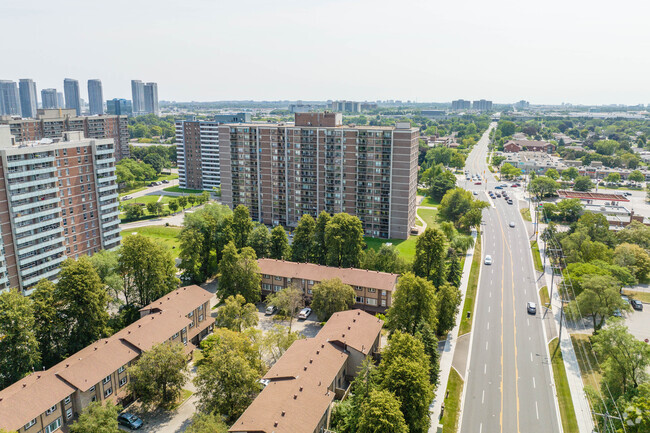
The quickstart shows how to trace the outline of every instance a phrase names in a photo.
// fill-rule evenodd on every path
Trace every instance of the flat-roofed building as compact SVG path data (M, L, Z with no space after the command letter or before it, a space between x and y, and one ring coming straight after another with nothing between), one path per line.
M283 124L244 123L220 125L219 130L219 146L221 169L222 201L233 208L240 204L247 206L253 219L268 225L295 227L304 213L315 217L323 211L333 214L343 212L358 216L362 223L365 236L406 239L415 223L415 200L417 185L417 166L419 130L408 123L397 123L395 127L343 125L341 113L295 113L295 123Z
M190 355L200 340L212 332L214 319L209 316L211 293L197 286L187 286L173 291L141 310L142 318L108 338L97 341L47 370L33 373L0 391L0 428L20 433L53 432L60 428L66 429L91 402L109 400L119 403L127 396L126 387L129 381L128 368L145 352L160 343L183 344L186 354Z
M320 433L327 429L332 402L343 396L366 356L374 356L380 350L382 321L375 317L359 310L349 310L334 314L315 337L296 341L291 346L263 377L268 384L228 431L240 433L263 432L272 433Z
M287 287L292 286L300 288L304 293L306 300L310 301L312 297L312 290L315 285L324 280L339 278L342 282L351 286L355 291L355 307L372 312L384 312L391 305L392 295L396 287L399 275L390 273L352 268L339 268L307 263L302 263L262 258L257 260L262 276L262 295L266 296L279 291Z

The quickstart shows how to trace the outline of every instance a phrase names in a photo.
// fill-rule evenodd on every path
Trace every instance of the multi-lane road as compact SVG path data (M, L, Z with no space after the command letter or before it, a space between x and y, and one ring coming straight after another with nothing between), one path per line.
M464 179L460 185L469 190L478 192L477 198L490 202L491 206L485 210L482 228L482 264L470 347L460 431L476 433L544 433L561 432L558 410L548 357L547 340L542 320L543 310L539 303L528 235L519 211L519 198L523 198L522 188L505 187L513 202L511 206L502 198L492 199L486 194L498 184L487 167L488 139L486 132L467 158L466 169L472 174L479 174L483 179L481 186ZM537 314L527 314L526 302L536 302ZM492 265L484 265L485 255L492 256Z

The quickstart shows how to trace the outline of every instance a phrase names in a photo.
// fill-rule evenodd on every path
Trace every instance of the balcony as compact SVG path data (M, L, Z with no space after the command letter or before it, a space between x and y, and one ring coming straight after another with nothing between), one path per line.
M100 157L96 158L96 164L102 164L115 163L115 159L114 157L104 158L98 158Z
M104 247L107 249L112 249L118 247L120 242L122 239L121 235L111 239L104 239Z
M104 230L108 230L111 227L119 224L120 222L119 218L118 218L105 222L102 223L102 227Z
M54 184L56 183L57 177L49 176L43 178L30 181L23 181L9 184L9 190L15 190L21 188L27 188L47 184L49 183Z
M45 156L33 158L23 159L12 161L7 161L7 166L8 168L39 163L52 163L56 160L54 156Z
M119 227L118 228L106 231L103 234L104 239L105 239L113 235L119 234L121 230Z
M43 259L47 257L53 256L64 252L66 247L62 245L60 247L29 257L23 259L19 259L20 266L27 264ZM61 238L58 242L62 242ZM40 244L38 247L41 248Z
M56 187L42 189L13 195L11 195L12 200L17 201L29 198L51 194L58 194L59 190L58 187L54 186Z
M107 212L114 208L117 208L119 204L118 202L113 202L100 206L100 211L105 212Z
M114 166L109 166L105 167L103 166L97 168L96 173L99 174L110 172L114 172L116 169L116 167Z
M26 277L29 279L36 278L36 282L37 281L44 277L40 275L33 276L33 274L40 270L53 266L58 265L66 259L65 255L61 255L60 257L53 258L53 259L32 267L27 268L20 271L21 276ZM27 284L24 280L22 284Z
M97 178L97 182L100 184L107 183L105 182L116 181L117 179L117 178L115 174L111 175L105 176L98 176Z
M59 197L54 197L49 199L32 201L32 202L12 207L12 210L17 213L37 207L42 206L53 204L57 204L59 201Z
M50 225L58 223L60 224L62 222L62 218L61 217L57 217L52 219L34 224L29 224L22 227L16 227L15 229L15 233L17 234L36 229Z
M98 192L103 192L115 190L117 189L117 185L116 184L113 184L109 185L101 187L98 188Z
M30 220L39 218L57 213L60 211L60 207L53 207L48 209L24 215L20 214L14 218L14 223L19 223Z
M32 170L28 169L21 171L9 172L7 175L8 179L13 179L25 176L33 176L41 174L52 173L56 172L56 167L50 166L51 167L46 167Z
M115 193L111 194L99 195L99 200L100 202L112 200L117 200L119 196L118 193Z
M105 215L101 215L102 221L102 223L108 220L119 216L119 211L117 211Z
M37 274L28 278L23 279L23 286L28 286L37 282L44 278L48 278L54 276L58 274L60 270L58 267L54 269L49 271L42 274ZM62 262L66 258L63 256L58 263ZM48 262L46 267L52 264L52 262Z
M99 147L96 151L96 154L99 155L103 155L115 153L113 148L103 149L99 149Z

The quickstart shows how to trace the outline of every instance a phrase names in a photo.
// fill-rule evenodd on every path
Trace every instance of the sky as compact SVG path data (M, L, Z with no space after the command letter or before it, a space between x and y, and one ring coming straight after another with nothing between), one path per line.
M159 100L178 101L257 100L412 100L417 102L486 99L505 104L523 99L535 104L650 104L650 2L646 0L488 0L155 0L115 0L107 1L71 0L0 0L0 27L5 37L0 46L0 79L34 78L39 89L53 87L62 92L64 77L79 79L83 99L87 99L87 79L98 78L103 81L104 99L119 97L131 99L130 79L158 82Z

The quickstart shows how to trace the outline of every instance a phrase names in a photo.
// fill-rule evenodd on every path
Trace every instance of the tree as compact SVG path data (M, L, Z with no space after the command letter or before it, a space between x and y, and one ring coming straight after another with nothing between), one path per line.
M123 282L118 272L119 260L119 252L116 250L102 250L90 256L91 263L97 272L103 284L107 286L111 291L114 298L117 298L119 293L121 293L123 289Z
M636 391L636 395L622 405L625 411L623 414L624 420L627 426L625 431L629 433L644 433L650 431L650 382L645 382L640 384Z
M454 329L456 318L461 301L462 296L458 287L447 283L439 286L437 295L438 303L438 326L437 331L441 336Z
M174 199L171 199L168 203L168 207L171 212L174 213L179 209L179 207L178 200Z
M152 347L149 351L145 351L133 366L128 369L130 380L127 388L146 406L155 405L163 407L168 407L176 402L188 377L188 369L183 344L165 342Z
M515 133L516 127L515 123L511 121L507 121L503 120L504 121L499 121L498 125L498 129L503 137L511 136Z
M591 180L588 176L578 176L575 180L574 186L574 190L577 191L581 191L585 192L589 191L593 188L593 184Z
M228 426L223 421L220 415L209 413L195 413L193 417L190 426L184 431L187 433L228 433Z
M425 354L429 357L429 373L430 383L437 387L440 368L440 353L438 349L438 340L433 331L427 323L424 323L420 325L418 330L415 335L418 340L422 342Z
M314 254L314 247L315 241L314 237L316 228L316 222L310 214L304 214L301 218L294 232L292 247L292 261L302 263L306 263L311 262Z
M162 213L163 211L163 204L160 202L151 202L146 204L146 208L148 213L154 215L158 215Z
M140 218L144 215L144 211L143 207L138 204L132 203L133 204L128 204L124 206L126 219L136 219Z
M457 226L460 220L465 214L471 210L473 198L471 192L458 188L456 188L447 192L442 199L439 208L439 214L447 220L452 222Z
M576 179L579 175L579 170L575 167L570 167L562 171L562 178L568 180L572 180Z
M616 237L619 242L623 243L636 244L647 250L650 249L650 227L638 221L632 221L631 224L627 225L624 229L620 230L616 233Z
M574 317L579 317L580 315L591 316L594 329L594 335L600 330L606 319L613 314L615 310L624 310L627 304L621 299L619 294L620 286L617 280L611 276L599 275L584 275L582 282L583 290L576 298L574 303L570 304L571 308L568 312Z
M218 313L215 322L216 326L230 329L234 331L241 332L246 328L256 326L258 322L257 309L253 303L246 303L245 297L239 295L227 297L222 305L218 309Z
M635 182L640 183L645 181L645 176L638 170L633 170L628 176L628 180Z
M552 195L556 193L559 186L557 182L551 178L546 176L539 176L530 182L529 187L529 191L540 199L544 197Z
M326 235L325 233L327 225L331 219L331 216L323 210L318 216L314 233L314 247L313 254L315 263L322 265L327 264L327 254Z
M350 286L341 282L339 278L334 279L326 280L321 281L313 287L313 295L312 306L313 310L321 321L327 321L334 313L350 309L355 303L355 290Z
M31 301L15 289L0 294L0 366L0 389L5 387L20 379L34 368L38 366L41 360L38 344L34 331L35 321Z
M234 236L234 242L237 249L241 249L247 246L248 238L254 227L247 207L243 205L238 205L233 212L233 217L232 228Z
M583 212L583 208L580 199L565 199L558 202L557 207L558 215L561 220L568 222L573 222L577 221Z
M61 265L54 297L60 301L60 312L66 333L67 353L74 353L106 335L109 316L107 311L110 298L95 269L87 256L81 256L78 260L67 259Z
M435 200L440 201L446 192L456 187L456 176L452 172L448 170L444 170L441 174L435 177L432 181L430 187L428 191L428 196Z
M459 260L455 254L452 258L448 268L446 278L447 282L455 287L459 287L461 282L462 274L462 269Z
M445 261L447 248L446 243L446 238L443 232L436 228L427 227L423 234L418 237L416 244L415 259L413 265L413 271L415 275L431 280L437 286L441 285L446 276L446 272Z
M614 263L619 266L629 269L640 282L646 282L650 271L650 258L644 249L637 245L624 243L616 247L614 254Z
M338 213L327 223L325 231L325 244L327 251L327 264L331 266L348 268L359 266L362 251L364 243L363 238L363 228L361 222L358 217L350 215L346 213Z
M100 402L91 402L89 406L83 410L79 417L70 427L70 433L120 433L121 431L118 427L117 418L122 409L120 406L116 406L111 400L107 400L105 405Z
M594 143L594 146L597 153L603 155L613 155L620 146L618 142L614 140L599 140Z
M238 334L228 330L220 329L200 343L204 353L204 357L198 365L194 381L199 399L199 407L203 412L216 413L222 414L228 422L232 422L239 417L252 401L259 391L261 387L259 380L263 370L258 349L245 334Z
M280 325L274 325L272 329L265 332L262 341L262 345L265 351L273 363L277 362L280 358L296 340L302 338L298 332L292 332L287 327Z
M295 313L304 306L304 293L299 287L292 285L266 297L266 304L270 306L272 305L278 308L278 309L289 317L289 332L291 332L292 323Z
M546 171L545 176L556 181L560 178L560 176L558 172L555 168L550 168Z
M150 238L138 234L125 237L122 241L118 262L118 270L123 279L125 296L127 304L135 303L142 307L147 305L178 287L179 280L176 276L176 266L170 250L161 244Z
M193 207L198 200L197 201L198 196L194 194L190 194L187 196L187 200L190 206Z
M618 183L621 181L621 177L620 173L612 172L606 176L604 180L609 183Z
M393 245L382 244L378 250L371 248L366 249L363 253L360 265L362 269L374 270L376 271L401 274L405 272L410 266Z
M48 368L61 360L65 354L65 326L58 311L61 307L58 299L55 298L55 285L49 280L43 279L37 283L31 296L33 308L34 324L34 332L40 350L42 365Z
M217 294L222 300L229 296L242 295L248 303L254 303L259 301L261 294L261 277L255 254L252 248L248 247L243 248L239 254L234 243L230 242L224 249L223 256L219 265L219 284Z
M522 172L521 169L517 168L513 166L509 163L505 163L501 165L500 171L503 176L507 179L511 179L515 177L520 176Z
M181 209L185 209L188 203L188 198L185 196L181 196L177 198L177 202Z
M358 433L408 433L409 431L400 408L400 401L396 398L394 394L386 390L372 390L361 408L361 416L358 423Z
M271 233L271 237L270 250L269 254L271 258L279 260L285 260L289 259L291 254L291 250L286 232L282 226L278 225L272 229Z
M261 258L269 257L270 253L271 239L271 235L268 229L265 225L261 224L257 224L254 228L249 235L247 244L255 251L256 257Z
M160 155L156 154L150 154L146 156L145 156L143 160L144 163L148 164L155 170L156 174L160 174L165 165L165 161Z
M387 314L387 326L394 331L399 330L410 334L414 334L421 323L427 323L434 332L437 328L438 315L436 290L432 283L424 278L418 277L411 273L405 273L399 280L395 291L393 295L392 305Z

